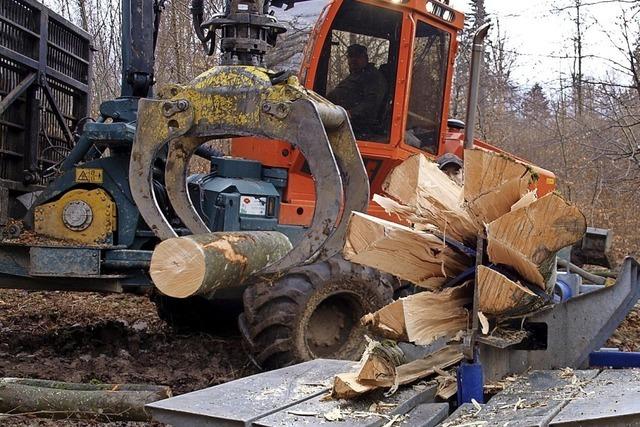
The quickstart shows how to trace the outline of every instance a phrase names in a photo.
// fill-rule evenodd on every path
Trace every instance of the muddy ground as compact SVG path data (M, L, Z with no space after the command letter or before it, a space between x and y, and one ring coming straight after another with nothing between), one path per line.
M34 292L0 289L0 376L38 378L75 382L132 383L144 383L170 385L175 395L225 382L258 372L244 352L233 320L223 326L230 336L218 337L201 333L176 333L160 319L148 297L130 294L104 295L93 293ZM57 426L103 425L96 422L52 421L42 420L32 417L19 416L0 419L0 426L30 425ZM125 423L108 423L114 426ZM127 425L146 425L131 423Z
M0 289L0 376L40 378L74 382L145 383L170 385L175 395L225 382L259 372L244 352L233 321L223 326L230 336L220 337L199 333L188 334L175 332L161 321L148 297L129 294L117 295L104 295L92 293L32 292ZM44 420L29 416L13 416L0 419L1 426L104 426L146 426L159 424L141 423L100 423L96 421ZM607 345L637 352L640 348L640 308L635 308Z

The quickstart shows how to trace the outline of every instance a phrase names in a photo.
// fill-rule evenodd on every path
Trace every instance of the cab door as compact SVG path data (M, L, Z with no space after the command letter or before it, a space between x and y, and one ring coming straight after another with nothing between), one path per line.
M451 41L452 37L451 32L428 22L418 15L414 13L415 30L411 52L410 66L408 72L408 82L405 129L403 146L412 151L417 149L433 156L437 155L444 137L448 108L449 98L448 94L450 83L449 68L452 63L453 50Z
M316 92L348 110L348 100L336 101L332 96L341 85L350 80L357 80L354 89L359 90L358 85L364 86L369 85L368 89L379 94L373 101L376 105L371 105L369 110L371 115L366 126L358 126L357 118L352 117L352 123L357 141L384 144L389 143L391 134L391 122L400 53L401 37L403 22L403 13L401 9L375 2L370 2L366 1L344 1L334 5L335 15L329 16L324 24L328 28L324 38L315 69L311 71L312 81L307 81L307 86L313 88ZM367 78L358 81L356 74L351 72L348 65L348 48L357 45L365 48L368 57Z

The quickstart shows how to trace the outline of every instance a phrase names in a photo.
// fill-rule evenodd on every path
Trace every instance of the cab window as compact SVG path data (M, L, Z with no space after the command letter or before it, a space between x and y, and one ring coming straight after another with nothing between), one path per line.
M388 142L390 133L392 109L398 61L398 51L402 21L402 13L353 1L344 3L333 22L332 28L323 47L314 84L314 90L334 103L347 109L356 139L377 142Z
M408 112L406 125L405 142L410 145L431 153L437 153L442 117L443 101L447 70L450 36L447 32L440 30L421 21L417 21L416 34L414 42Z

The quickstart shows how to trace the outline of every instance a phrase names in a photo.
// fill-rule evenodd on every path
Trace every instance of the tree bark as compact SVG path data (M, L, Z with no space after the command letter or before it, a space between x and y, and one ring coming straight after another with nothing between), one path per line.
M0 383L0 413L22 414L31 413L45 417L64 418L74 417L79 418L96 418L108 420L147 421L151 419L150 415L145 411L144 406L148 403L171 397L170 387L149 385L121 384L78 384L46 380L11 378L1 378Z
M286 255L292 248L290 241L284 234L273 231L252 231L250 232L225 232L188 236L165 240L155 248L150 265L150 275L156 287L164 294L171 297L182 298L198 295L211 299L217 289L241 285L252 275Z

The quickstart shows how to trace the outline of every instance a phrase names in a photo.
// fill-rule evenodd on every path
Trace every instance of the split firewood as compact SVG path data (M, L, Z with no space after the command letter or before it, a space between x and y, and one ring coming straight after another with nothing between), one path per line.
M460 286L437 292L421 292L402 299L407 336L410 342L420 345L427 345L442 337L452 338L462 331L466 330L470 319L469 312L466 307L472 303L472 289L471 282Z
M350 372L338 374L334 377L333 389L332 387L331 396L336 399L352 399L379 388L375 385L365 385L358 382L358 372Z
M357 381L362 384L380 384L395 380L396 370L397 367L407 362L404 352L392 341L386 341L380 342L371 340L363 355L360 368L357 377Z
M387 177L383 183L382 188L384 194L394 200L398 204L389 203L378 197L376 201L391 214L396 214L410 222L418 225L427 226L433 225L443 234L461 242L475 246L478 228L463 206L463 195L462 188L443 172L439 169L438 165L421 154L417 154L407 159L393 170Z
M351 216L343 253L345 259L360 264L372 267L394 275L399 278L430 289L434 289L440 286L445 278L452 278L465 270L471 261L468 257L447 247L441 239L429 233L417 231L405 226L354 211Z
M182 298L197 295L210 298L220 288L240 285L252 275L286 255L292 248L290 241L284 234L273 231L253 231L249 232L223 232L181 237L166 240L157 245L153 253L150 266L150 273L153 283L162 293L171 297Z
M82 384L45 380L13 378L1 378L0 383L0 413L22 414L27 413L34 413L43 417L64 418L95 418L107 420L148 421L152 418L144 409L145 404L171 397L170 387L149 385L125 384Z
M415 360L402 365L397 368L395 384L401 385L410 383L420 379L425 378L436 373L436 369L445 369L457 364L464 358L460 346L455 346L449 345L435 352L424 358Z
M552 290L554 284L549 280L555 271L555 256L560 249L570 245L581 239L586 231L586 221L584 216L577 207L568 203L558 195L554 193L550 193L524 207L505 214L487 226L487 252L489 259L492 263L505 265L511 267L525 280L549 292Z
M511 211L512 206L520 200L525 194L529 193L535 178L533 173L529 167L504 154L477 149L465 150L464 159L464 198L469 211L479 224L486 224Z
M383 307L376 312L365 315L361 320L362 325L367 327L370 332L376 336L397 341L408 341L408 339L405 325L403 303L401 299L393 302Z
M332 397L340 399L349 399L357 397L374 390L382 388L393 388L419 380L423 379L435 374L437 370L445 369L458 363L462 360L463 355L459 346L447 346L423 358L414 360L396 367L395 374L388 374L384 376L380 376L378 380L362 382L358 380L359 372L345 373L337 375L334 380L334 385L332 391Z
M436 396L444 400L447 400L454 396L457 392L457 380L455 374L453 373L446 372L442 370L437 370L438 376L436 379L437 385L438 383L437 389Z
M478 309L481 313L497 316L517 315L533 311L542 305L545 302L532 291L518 282L511 280L502 274L490 268L483 266L478 266L477 271Z

